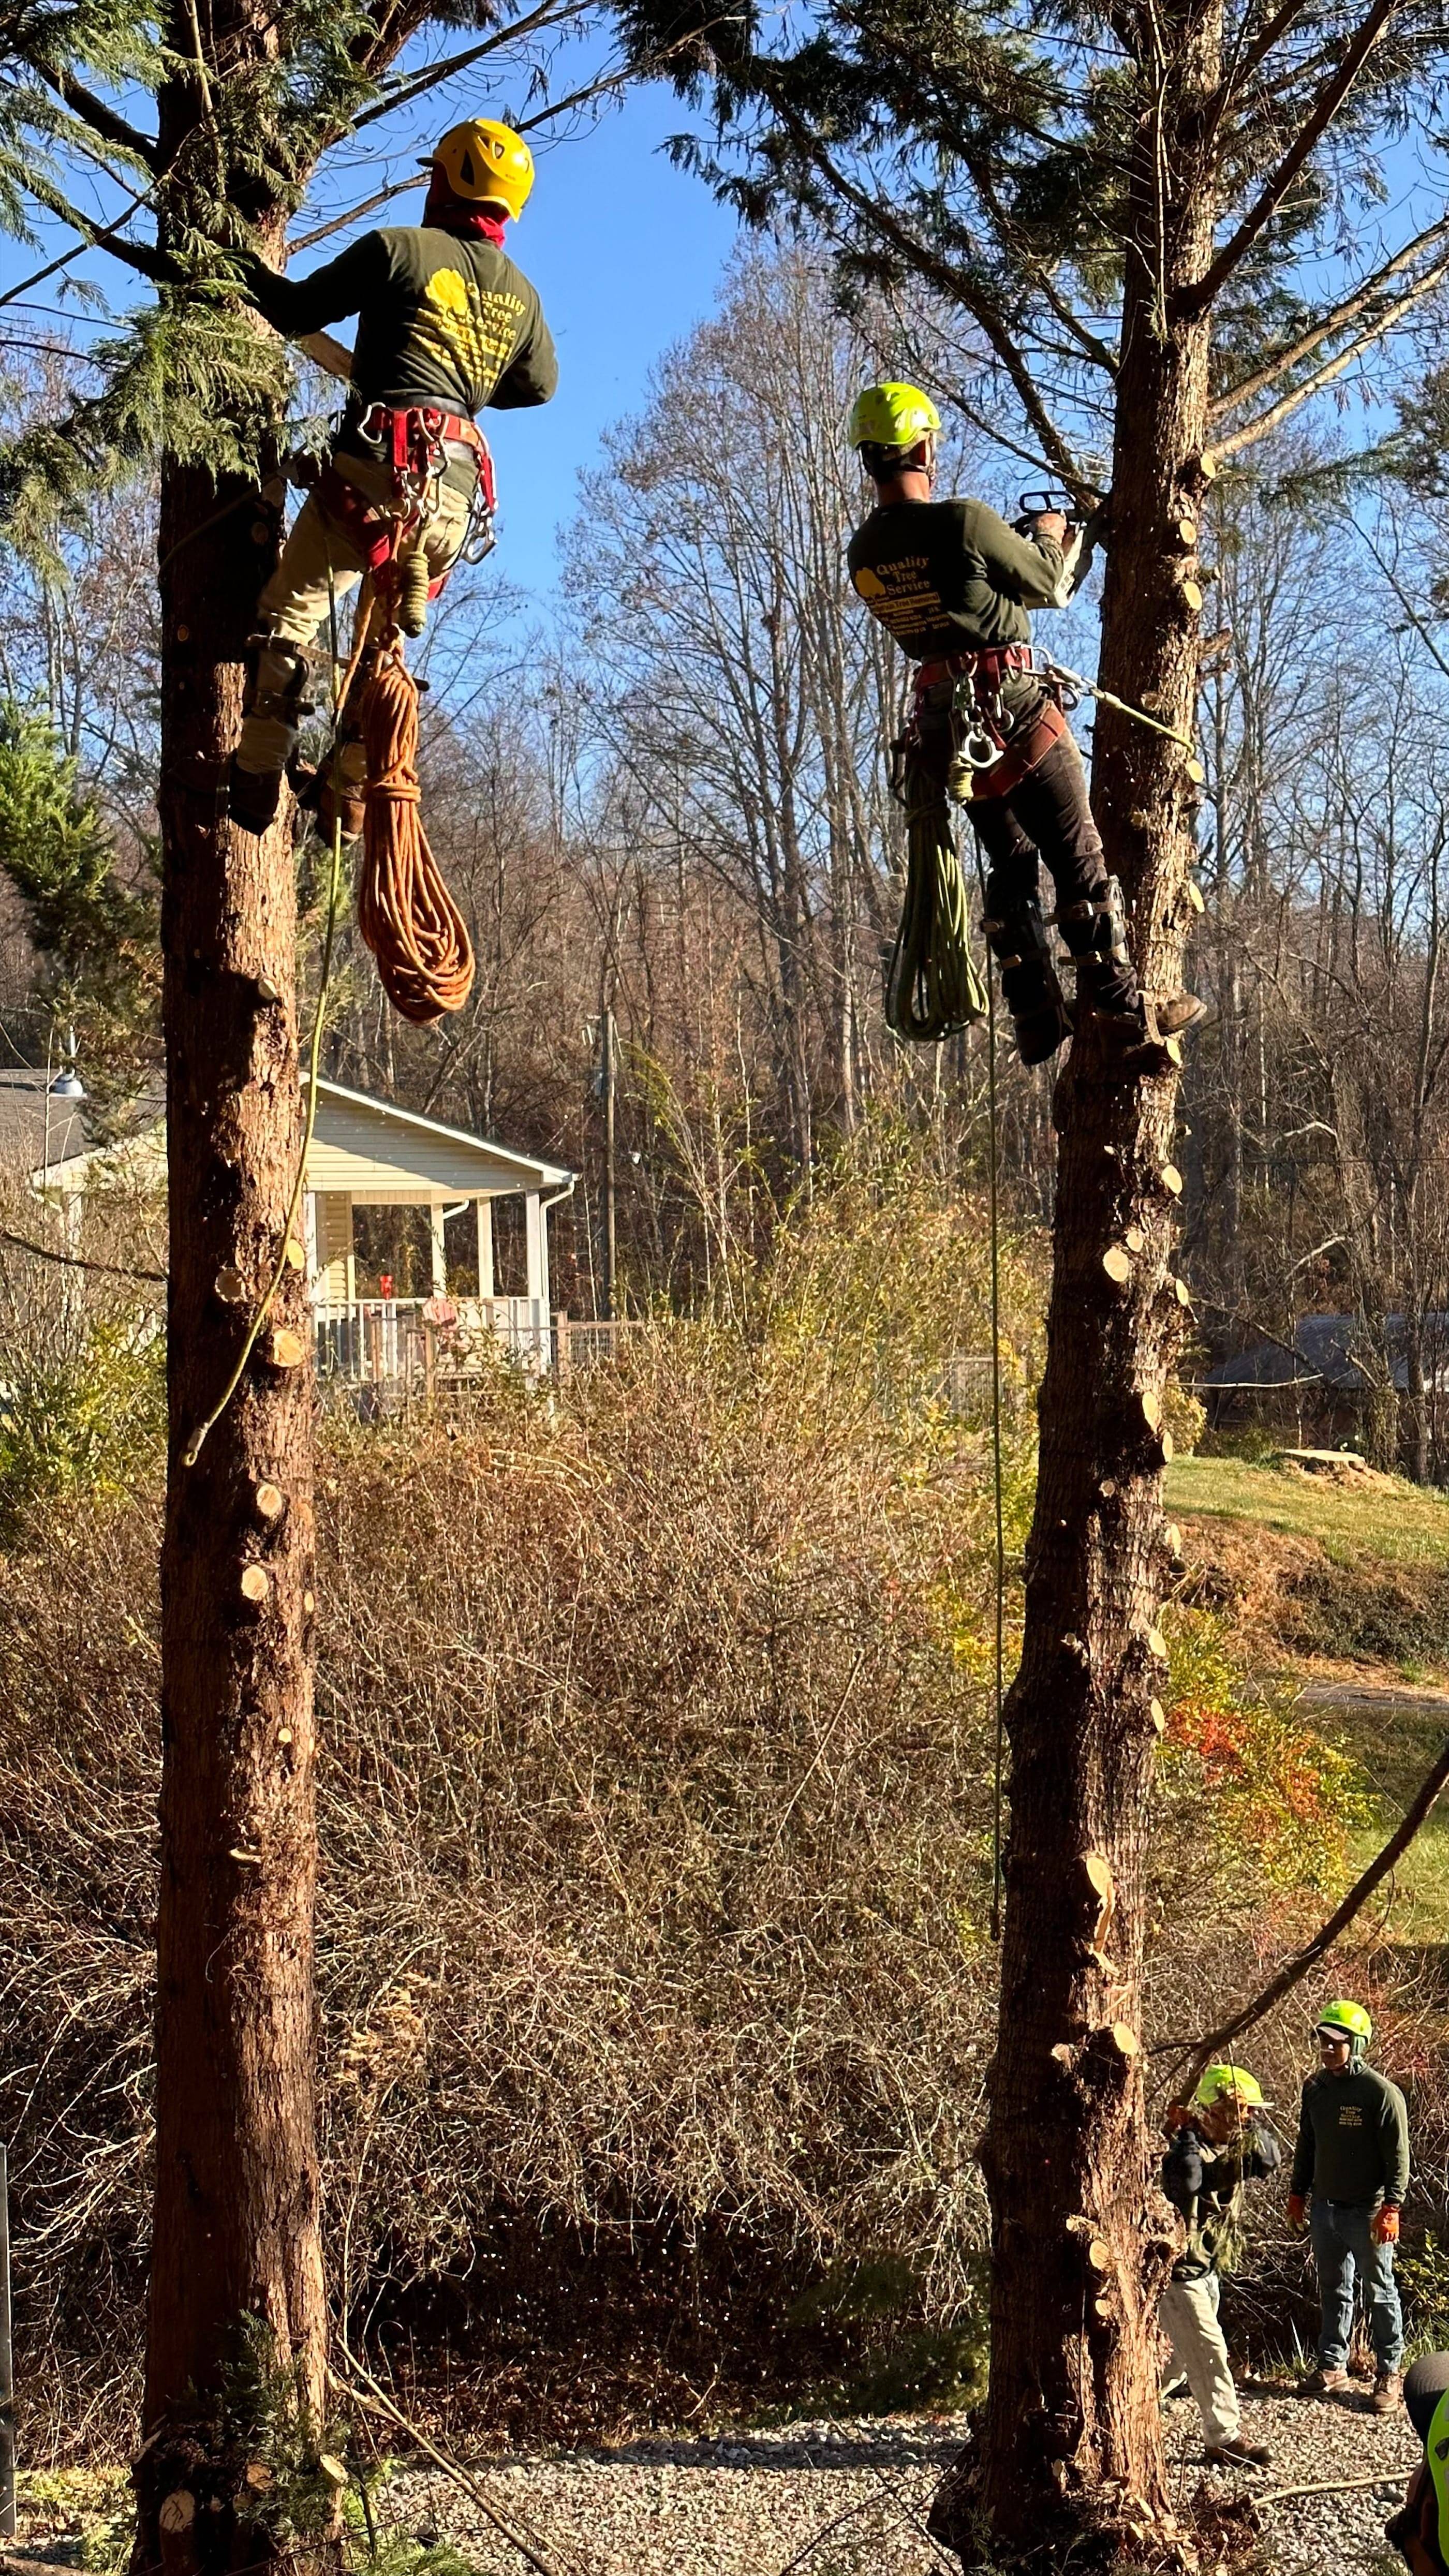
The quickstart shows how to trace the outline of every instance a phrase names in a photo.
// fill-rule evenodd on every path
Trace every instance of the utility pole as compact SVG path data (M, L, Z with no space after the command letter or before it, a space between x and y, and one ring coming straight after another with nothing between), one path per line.
M604 1108L605 1146L604 1209L603 1308L605 1321L614 1322L616 1307L616 1035L613 1009L606 1005L601 1019L601 1086Z

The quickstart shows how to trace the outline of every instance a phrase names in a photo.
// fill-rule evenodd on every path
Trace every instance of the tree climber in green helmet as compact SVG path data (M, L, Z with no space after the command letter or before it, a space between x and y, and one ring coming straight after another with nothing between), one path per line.
M1268 2121L1262 2088L1247 2070L1227 2063L1206 2067L1190 2104L1173 2103L1166 2112L1169 2150L1162 2167L1162 2190L1187 2223L1187 2243L1160 2298L1159 2320L1170 2341L1175 2371L1186 2381L1199 2408L1207 2459L1214 2465L1269 2464L1271 2451L1242 2437L1240 2409L1219 2317L1221 2259L1230 2251L1245 2183L1279 2170L1282 2151Z
M1449 2353L1440 2351L1425 2355L1413 2365L1404 2379L1403 2398L1414 2429L1423 2443L1425 2455L1410 2481L1403 2509L1385 2525L1385 2538L1399 2551L1415 2576L1449 2576Z
M504 251L504 222L520 215L533 185L533 157L523 138L494 119L469 119L441 138L427 164L430 185L420 224L372 231L304 280L281 276L252 254L243 261L243 292L278 331L299 340L352 313L360 315L350 393L331 455L296 519L278 566L261 595L241 735L229 776L230 814L247 831L265 831L277 810L281 780L299 740L313 643L332 603L369 571L391 587L389 611L406 632L420 633L427 606L467 548L473 559L491 543L492 469L475 412L542 405L557 389L557 359L537 292ZM361 829L362 748L344 727L338 790L346 831Z
M1109 873L1089 805L1083 766L1064 714L1032 661L1029 609L1065 605L1080 538L1068 548L1066 519L1052 510L1036 515L1028 534L1018 533L985 504L967 499L932 501L940 421L931 399L909 385L887 382L865 389L851 410L848 434L877 490L877 506L849 542L847 560L853 587L918 667L911 741L957 783L969 778L969 816L989 863L985 926L1024 1063L1039 1064L1054 1054L1072 1029L1039 904L1039 863L1045 864L1056 888L1058 925L1077 966L1077 1000L1103 1015L1128 1043L1146 1036L1143 999L1130 961L1120 889ZM1180 991L1155 1003L1159 1035L1177 1035L1203 1016L1203 1004Z
M1304 2086L1287 2212L1291 2227L1302 2228L1308 2192L1312 2193L1311 2233L1322 2303L1317 2372L1304 2384L1304 2395L1342 2395L1349 2391L1348 2363L1356 2271L1362 2277L1377 2368L1372 2411L1388 2416L1398 2403L1404 2331L1393 2260L1409 2173L1408 2111L1401 2090L1363 2062L1373 2029L1369 2013L1355 2001L1330 2003L1315 2026L1322 2067Z

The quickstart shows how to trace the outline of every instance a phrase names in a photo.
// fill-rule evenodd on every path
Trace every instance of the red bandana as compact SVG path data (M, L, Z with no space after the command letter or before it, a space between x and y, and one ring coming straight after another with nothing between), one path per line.
M454 197L440 174L435 170L431 178L422 218L423 225L443 229L456 235L484 238L501 250L504 242L504 219Z

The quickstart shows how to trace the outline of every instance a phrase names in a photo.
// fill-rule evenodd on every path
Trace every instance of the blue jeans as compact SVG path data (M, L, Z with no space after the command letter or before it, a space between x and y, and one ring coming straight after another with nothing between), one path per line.
M1401 2304L1394 2276L1394 2248L1373 2242L1370 2232L1373 2205L1322 2201L1315 2194L1311 2207L1311 2230L1323 2311L1317 2356L1321 2367L1343 2369L1349 2358L1356 2270L1361 2275L1378 2371L1396 2373L1402 2362L1404 2337Z

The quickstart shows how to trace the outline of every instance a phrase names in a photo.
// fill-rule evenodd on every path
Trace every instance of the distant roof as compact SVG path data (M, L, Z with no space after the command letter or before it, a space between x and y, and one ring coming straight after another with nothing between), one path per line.
M48 1090L57 1068L0 1067L0 1168L26 1173L50 1159L57 1162L82 1149L90 1139L85 1120L86 1104L52 1096Z
M570 1170L324 1079L319 1084L316 1129L305 1176L308 1189L351 1195L356 1201L392 1204L569 1190L576 1177ZM117 1143L94 1143L85 1124L85 1105L50 1099L47 1120L47 1078L43 1069L0 1070L0 1160L28 1173L34 1187L75 1192L94 1186L156 1187L164 1175L165 1127L155 1112L134 1136Z
M1318 1314L1301 1317L1294 1327L1292 1343L1264 1341L1217 1363L1197 1380L1198 1385L1223 1390L1319 1384L1358 1394L1382 1381L1385 1362L1396 1389L1406 1389L1405 1320L1401 1313L1386 1317L1383 1356L1376 1368L1363 1317L1352 1314ZM1434 1309L1423 1317L1425 1374L1436 1383L1449 1384L1449 1312Z

